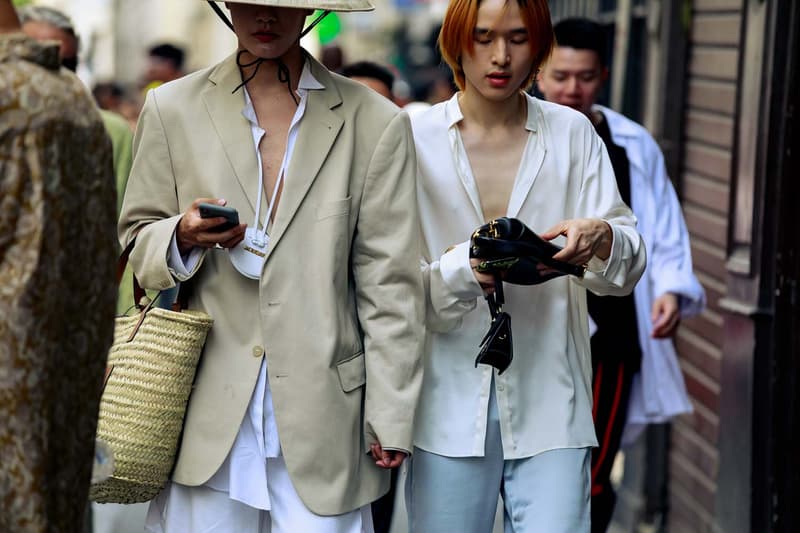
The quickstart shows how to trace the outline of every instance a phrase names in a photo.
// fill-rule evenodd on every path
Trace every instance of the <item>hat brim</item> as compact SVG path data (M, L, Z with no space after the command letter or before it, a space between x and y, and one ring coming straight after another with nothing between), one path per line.
M218 3L222 3L226 1L233 3L237 3L299 9L306 9L343 12L356 12L371 11L376 8L368 0L212 0Z

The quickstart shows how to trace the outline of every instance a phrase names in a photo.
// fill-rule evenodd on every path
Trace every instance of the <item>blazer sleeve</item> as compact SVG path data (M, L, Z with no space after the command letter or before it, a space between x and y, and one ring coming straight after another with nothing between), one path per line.
M378 441L385 448L410 451L412 446L412 425L422 380L421 354L424 337L423 283L419 267L420 249L416 194L416 159L409 121L406 113L400 113L391 120L377 144L368 168L352 250L352 261L359 320L363 332L366 367L365 431L367 444Z
M166 289L176 285L176 273L168 266L168 254L175 229L182 216L178 200L172 154L157 100L157 91L149 91L138 123L134 141L134 159L123 201L118 228L119 239L123 248L132 240L136 238L136 243L130 255L129 261L142 287L150 289ZM192 276L199 268L205 254L205 249L191 272Z
M604 144L587 119L583 129L583 144L587 155L581 182L581 187L575 212L575 218L601 218L611 226L613 237L611 254L607 260L603 261L596 257L590 260L587 271L582 279L574 278L577 283L597 294L622 296L630 293L644 271L646 264L646 253L643 239L636 229L636 220L631 210L622 200L619 194L612 166Z
M699 313L705 305L705 291L694 274L693 270L689 236L677 195L667 175L662 152L651 139L649 178L648 182L652 186L653 202L659 208L652 215L654 225L652 229L653 241L650 246L648 273L652 282L654 299L670 291L678 295L681 303L681 315L685 318Z

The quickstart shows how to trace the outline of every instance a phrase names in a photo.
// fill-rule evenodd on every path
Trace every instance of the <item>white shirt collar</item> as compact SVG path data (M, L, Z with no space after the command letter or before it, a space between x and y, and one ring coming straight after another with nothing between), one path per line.
M464 118L458 101L458 97L460 93L456 93L452 98L445 103L445 115L449 129L453 127ZM526 106L527 114L525 127L528 131L537 132L536 119L537 116L534 99L526 96Z
M308 61L305 60L299 81L297 91L301 98L310 90L321 90L326 87L314 77L311 71ZM244 88L245 104L241 112L247 120L252 124L258 125L258 123L253 104L246 86Z

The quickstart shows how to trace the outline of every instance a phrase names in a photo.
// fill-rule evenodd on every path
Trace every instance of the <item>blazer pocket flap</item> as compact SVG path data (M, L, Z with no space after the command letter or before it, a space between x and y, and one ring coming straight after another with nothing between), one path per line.
M339 200L324 202L318 204L316 211L317 220L321 220L327 218L349 214L351 197L349 197Z
M339 376L341 387L344 392L349 392L359 387L363 386L366 382L366 378L365 357L363 351L354 356L338 364L337 369Z

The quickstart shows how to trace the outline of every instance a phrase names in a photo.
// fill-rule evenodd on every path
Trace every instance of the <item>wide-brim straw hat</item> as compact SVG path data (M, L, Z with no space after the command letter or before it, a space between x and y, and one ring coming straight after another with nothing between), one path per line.
M219 3L227 2L290 8L345 12L371 11L376 8L367 0L213 0Z

